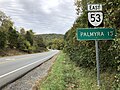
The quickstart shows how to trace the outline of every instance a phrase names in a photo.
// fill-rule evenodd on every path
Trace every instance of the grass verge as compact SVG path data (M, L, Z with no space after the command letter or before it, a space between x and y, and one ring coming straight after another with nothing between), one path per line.
M101 76L102 86L99 88L97 87L96 82L96 75L95 70L91 70L83 68L78 67L77 68L75 63L71 61L65 53L61 52L52 68L48 76L45 80L40 83L39 90L99 90L97 89L102 90L115 90L111 88L113 87L112 86L111 82L112 83L114 78L114 74L102 73Z

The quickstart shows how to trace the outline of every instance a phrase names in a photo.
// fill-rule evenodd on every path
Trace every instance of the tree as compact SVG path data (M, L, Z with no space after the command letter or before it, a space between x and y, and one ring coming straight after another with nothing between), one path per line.
M47 51L46 46L44 42L42 37L38 35L35 35L34 38L34 45L36 48L35 52L39 52L46 51L46 49Z
M19 34L16 30L11 27L10 26L8 33L8 39L9 47L12 49L17 47Z
M7 35L4 31L0 31L0 49L2 49L6 48L7 44Z
M12 23L11 18L6 16L5 13L4 13L0 11L0 22L2 23L0 27L0 31L6 31L7 32L11 26L12 28L13 26L13 21Z
M50 43L49 41L48 47L51 49L55 49L62 50L64 46L64 40L62 39L58 39L57 38L53 39Z
M20 29L20 34L23 35L27 34L26 33L25 29L23 28Z
M13 23L10 18L11 17L8 17L5 15L6 14L0 11L0 20L1 24L0 29L0 35L1 39L0 37L0 42L1 46L0 44L1 49L9 47L8 46L8 32L10 27L13 27Z
M34 40L34 34L32 30L30 30L26 32L25 36L26 40L30 42L31 46L33 46Z

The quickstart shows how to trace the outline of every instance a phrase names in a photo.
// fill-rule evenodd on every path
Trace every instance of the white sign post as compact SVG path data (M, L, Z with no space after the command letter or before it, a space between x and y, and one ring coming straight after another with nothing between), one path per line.
M88 4L88 20L90 24L90 26L93 26L95 28L100 26L103 22L103 13L101 12L102 10L102 4ZM99 51L98 44L98 40L95 40L96 54L96 60L97 74L97 85L100 86L100 71L99 58Z

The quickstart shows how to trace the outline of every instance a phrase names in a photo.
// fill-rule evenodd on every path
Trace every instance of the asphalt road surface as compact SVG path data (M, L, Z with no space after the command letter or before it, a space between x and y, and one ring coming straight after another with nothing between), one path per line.
M52 51L41 53L33 54L29 54L25 55L15 56L0 58L0 87L1 87L6 84L12 81L21 76L30 70L34 68L47 60L51 58L60 51L56 50L50 50Z

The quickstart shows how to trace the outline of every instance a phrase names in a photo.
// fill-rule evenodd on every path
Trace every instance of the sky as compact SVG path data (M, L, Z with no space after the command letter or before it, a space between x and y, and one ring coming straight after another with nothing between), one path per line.
M76 13L74 4L74 0L0 0L0 10L6 13L6 15L11 17L13 22L14 22L14 26L16 26L18 28L22 27L26 29L27 30L31 29L37 34L45 34L54 33L61 34L65 34L65 32L69 30L73 24L76 18Z

